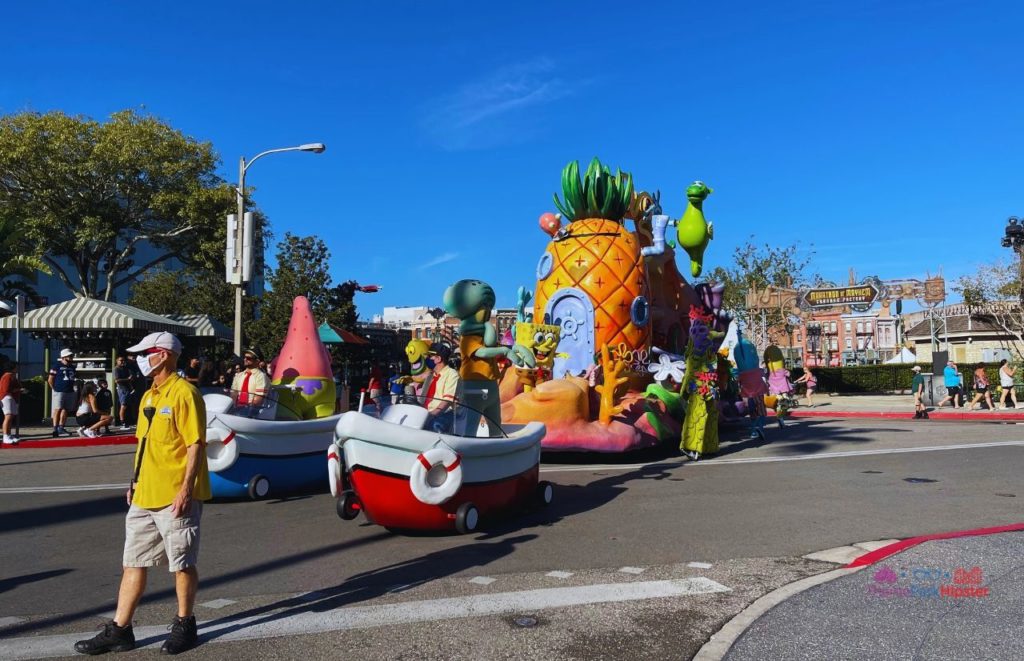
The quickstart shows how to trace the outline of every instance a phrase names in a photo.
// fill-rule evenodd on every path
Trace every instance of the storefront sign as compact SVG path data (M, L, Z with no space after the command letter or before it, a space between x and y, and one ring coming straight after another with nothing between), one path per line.
M802 308L816 309L850 305L859 308L868 308L876 302L879 296L879 290L873 283L865 283L860 285L841 287L815 288L806 290L802 293L800 304Z

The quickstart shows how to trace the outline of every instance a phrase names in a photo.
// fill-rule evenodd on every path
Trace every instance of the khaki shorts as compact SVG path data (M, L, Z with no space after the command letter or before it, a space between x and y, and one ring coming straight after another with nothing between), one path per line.
M191 511L176 519L172 514L172 505L158 510L150 510L132 505L126 517L126 535L122 566L139 568L156 566L167 563L170 573L197 566L200 537L200 522L203 502L193 499Z
M54 392L52 399L52 411L63 410L70 412L75 408L77 397L76 393L72 392Z

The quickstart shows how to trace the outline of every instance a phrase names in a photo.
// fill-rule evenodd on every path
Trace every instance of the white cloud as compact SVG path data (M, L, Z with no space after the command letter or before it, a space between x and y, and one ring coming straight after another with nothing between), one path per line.
M545 105L574 94L582 83L571 83L558 77L553 62L545 58L530 61L503 67L480 79L463 85L453 92L434 99L427 105L423 126L432 139L445 148L454 150L487 147L527 137L536 133L538 117L527 114L527 110Z
M452 252L448 252L440 255L417 267L418 271L426 270L444 263L450 262L458 258L459 253Z

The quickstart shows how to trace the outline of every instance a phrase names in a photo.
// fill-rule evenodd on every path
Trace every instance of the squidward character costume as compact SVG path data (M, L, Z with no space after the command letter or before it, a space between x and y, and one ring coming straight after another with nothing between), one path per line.
M457 417L456 434L477 436L481 415L485 418L489 437L501 436L501 415L498 383L500 374L495 359L506 356L514 365L534 367L536 363L531 351L519 345L508 347L499 345L496 329L489 322L496 300L494 290L484 281L465 279L452 284L444 293L444 307L447 312L460 320L460 348L461 358L458 402L465 405L465 417Z

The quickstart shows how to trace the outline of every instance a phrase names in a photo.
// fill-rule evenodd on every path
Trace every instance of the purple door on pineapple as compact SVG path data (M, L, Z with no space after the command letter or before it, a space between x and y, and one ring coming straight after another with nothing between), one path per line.
M581 375L594 364L594 309L588 296L581 290L574 288L564 288L559 290L548 300L544 315L545 323L560 326L560 341L557 349L558 353L568 354L568 357L556 357L553 370L553 378L561 378L567 372L573 375Z

